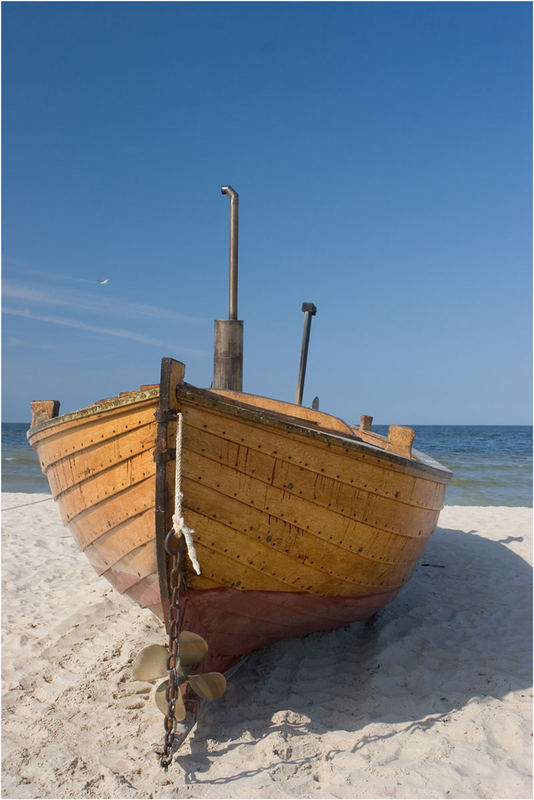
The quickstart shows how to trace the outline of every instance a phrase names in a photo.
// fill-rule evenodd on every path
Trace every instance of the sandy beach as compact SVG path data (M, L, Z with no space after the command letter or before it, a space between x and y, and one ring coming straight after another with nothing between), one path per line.
M95 574L61 522L56 504L44 494L3 494L2 576L3 582L3 660L2 796L12 798L114 797L271 798L285 797L402 798L526 798L532 796L531 580L532 510L527 508L450 506L443 510L438 527L407 588L370 624L355 624L332 632L284 641L251 656L230 681L225 697L208 705L193 735L186 741L167 773L162 772L155 752L163 740L162 716L152 701L153 685L131 680L132 661L143 645L165 641L164 628L149 611L140 610Z

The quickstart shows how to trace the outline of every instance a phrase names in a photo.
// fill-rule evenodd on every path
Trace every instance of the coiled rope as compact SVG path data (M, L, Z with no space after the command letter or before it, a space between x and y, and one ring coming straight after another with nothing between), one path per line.
M181 489L182 456L183 440L183 426L182 413L179 411L177 422L176 450L175 469L175 512L172 518L174 532L178 538L183 535L186 543L188 555L196 573L200 576L201 572L193 540L194 529L189 528L186 524L182 512L182 507L183 493Z

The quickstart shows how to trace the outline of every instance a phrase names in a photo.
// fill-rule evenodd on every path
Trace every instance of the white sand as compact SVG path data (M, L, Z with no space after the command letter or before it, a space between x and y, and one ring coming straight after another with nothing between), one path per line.
M115 797L273 798L277 797L412 798L526 798L531 796L532 695L530 671L532 521L530 508L447 507L408 588L370 625L355 624L333 632L282 642L250 657L230 682L226 696L206 706L204 717L165 775L151 746L163 742L162 717L149 696L150 684L130 681L132 658L146 643L165 641L162 625L147 611L140 610L97 577L61 523L55 502L34 503L45 495L4 494L3 503L3 796L12 798Z

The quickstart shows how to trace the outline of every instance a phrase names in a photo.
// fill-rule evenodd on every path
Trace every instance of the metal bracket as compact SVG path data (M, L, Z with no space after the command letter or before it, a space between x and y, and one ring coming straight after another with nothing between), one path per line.
M154 414L155 419L158 423L162 423L177 419L178 411L173 409L158 409Z
M155 450L153 454L153 458L156 463L165 463L176 458L176 451L174 448L170 448L164 451Z

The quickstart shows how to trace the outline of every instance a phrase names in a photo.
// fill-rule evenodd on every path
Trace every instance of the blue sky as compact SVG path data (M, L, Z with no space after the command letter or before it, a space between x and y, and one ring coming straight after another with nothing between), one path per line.
M27 3L3 2L3 420L27 421L31 399L60 399L64 413L157 379L162 355L184 360L188 382L209 387L212 377L213 319L226 318L228 305L228 202L219 189L227 182L240 193L239 317L245 321L244 391L294 401L303 321L301 302L315 302L304 403L319 395L321 409L355 422L363 412L380 424L523 424L531 418L532 91L531 4L526 2L232 3Z

